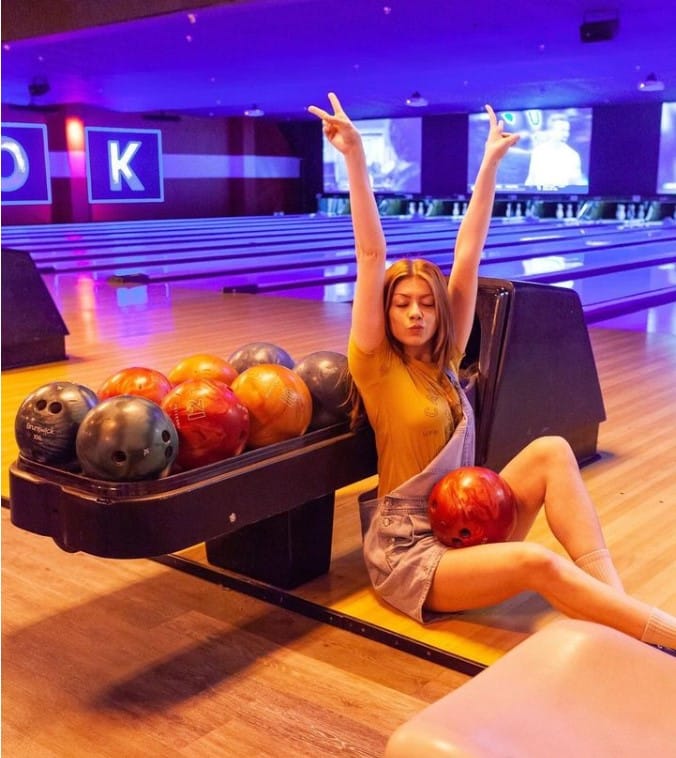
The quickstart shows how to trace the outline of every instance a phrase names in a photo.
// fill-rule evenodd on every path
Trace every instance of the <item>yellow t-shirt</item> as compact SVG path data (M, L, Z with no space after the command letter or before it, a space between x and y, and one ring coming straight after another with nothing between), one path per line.
M463 413L458 395L447 376L439 378L437 368L421 361L411 360L410 368L393 352L386 339L373 353L365 353L350 340L348 346L348 364L350 372L363 400L366 413L375 435L378 458L379 496L386 494L421 471L441 450L450 438ZM428 382L415 379L411 372L421 372L428 378Z

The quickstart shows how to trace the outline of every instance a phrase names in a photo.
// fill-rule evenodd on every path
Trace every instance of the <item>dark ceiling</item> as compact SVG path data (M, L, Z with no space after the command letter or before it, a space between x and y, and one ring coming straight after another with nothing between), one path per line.
M42 107L57 104L88 104L118 111L231 116L257 105L274 119L309 117L305 109L310 103L324 105L328 89L336 90L353 118L412 115L404 100L417 90L430 103L419 114L479 111L487 101L497 108L610 104L644 101L676 101L676 2L672 0L618 0L610 7L592 0L553 0L510 2L427 0L238 0L224 3L153 0L104 3L93 0L3 0L2 103ZM617 23L614 39L583 43L579 31L583 23L600 33ZM639 91L638 84L652 74L666 85L662 91Z

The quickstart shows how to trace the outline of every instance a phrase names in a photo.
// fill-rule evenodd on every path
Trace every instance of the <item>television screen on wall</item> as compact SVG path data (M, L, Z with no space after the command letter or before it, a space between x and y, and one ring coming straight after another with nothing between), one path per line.
M354 122L361 134L365 150L372 187L375 192L394 193L420 193L421 186L422 119L418 117L359 120ZM343 158L324 136L323 149L323 188L325 193L348 192L347 176Z
M657 194L667 193L676 195L676 102L666 102L662 104L659 150L657 186Z
M559 193L586 194L589 190L589 164L592 129L592 108L569 108L509 110L496 112L497 117L505 122L505 131L520 134L519 142L511 149L499 166L497 178L497 191L511 193ZM489 126L488 115L484 112L469 115L468 142L468 191L472 191L482 156Z

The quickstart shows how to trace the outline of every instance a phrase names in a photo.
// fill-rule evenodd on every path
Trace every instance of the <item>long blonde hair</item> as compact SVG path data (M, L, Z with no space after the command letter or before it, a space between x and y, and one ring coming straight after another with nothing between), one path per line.
M433 295L437 327L432 339L431 350L431 363L437 367L440 376L449 368L456 370L460 356L455 344L454 331L448 301L447 279L438 266L424 259L400 259L390 266L385 273L383 293L383 304L385 315L385 334L392 350L410 370L415 380L420 381L423 385L429 383L427 376L421 372L417 372L410 364L410 360L401 343L393 336L389 316L389 312L396 287L403 278L418 277L428 283ZM351 426L354 428L364 421L364 411L362 399L353 381L350 384Z

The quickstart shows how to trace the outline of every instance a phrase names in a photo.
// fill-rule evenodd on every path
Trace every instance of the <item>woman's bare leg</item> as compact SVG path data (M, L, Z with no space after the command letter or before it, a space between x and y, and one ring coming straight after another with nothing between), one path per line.
M540 438L529 444L502 469L501 475L510 485L516 496L518 504L518 522L511 539L519 541L525 538L543 505L548 523L554 535L578 566L596 578L602 580L619 590L624 588L608 552L596 510L580 474L578 463L569 444L561 437L550 436Z
M676 648L676 618L660 611L661 627L658 637L645 636L650 622L657 611L649 605L629 596L590 576L565 558L540 545L526 542L509 542L483 545L446 551L438 565L426 603L428 610L445 612L466 610L496 604L525 591L532 591L541 595L556 609L570 617L597 622L617 629L638 639Z

